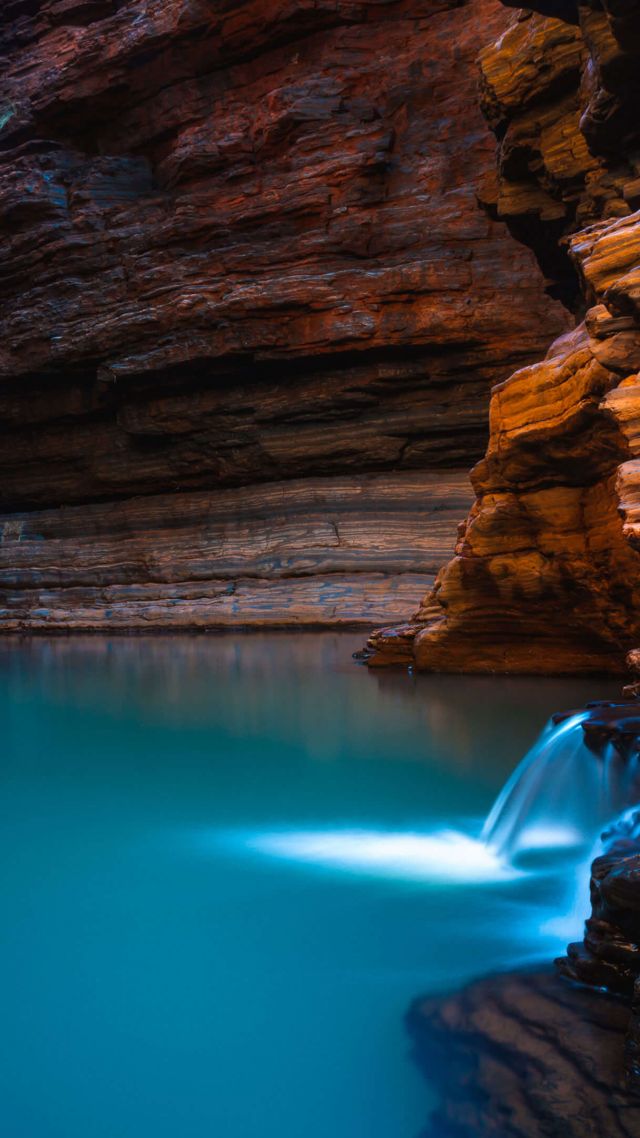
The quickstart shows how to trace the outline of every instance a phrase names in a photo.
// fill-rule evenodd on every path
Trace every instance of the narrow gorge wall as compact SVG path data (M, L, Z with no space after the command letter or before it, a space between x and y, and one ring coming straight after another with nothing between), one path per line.
M444 568L410 624L376 633L368 645L371 663L414 662L419 668L451 671L624 672L625 653L640 641L640 116L640 14L636 5L608 0L578 6L544 1L544 13L514 13L512 27L481 54L484 111L499 140L498 178L492 192L485 194L486 207L537 253L557 292L574 305L581 321L576 330L555 340L542 362L525 368L494 388L490 416L490 440L485 457L471 473L477 499L460 533L454 559Z
M466 471L485 449L489 387L536 358L568 326L566 311L546 294L534 254L523 242L514 210L479 207L496 196L495 143L478 106L476 57L481 44L497 41L513 18L497 1L389 0L5 0L0 17L0 332L0 631L396 621L413 609L453 549L457 524L472 501ZM568 294L555 258L540 258L558 297ZM572 83L580 48L568 44Z

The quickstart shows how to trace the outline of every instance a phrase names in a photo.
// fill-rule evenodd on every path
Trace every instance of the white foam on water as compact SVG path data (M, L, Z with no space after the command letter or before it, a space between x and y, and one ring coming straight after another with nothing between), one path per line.
M542 850L558 850L574 848L583 844L584 836L576 827L569 825L554 825L549 823L527 826L520 832L517 846L518 852L522 852Z
M395 831L359 827L300 829L284 827L268 830L210 832L201 839L209 848L214 845L299 864L318 866L330 871L411 882L460 885L476 885L507 882L521 877L555 878L568 886L561 911L553 916L534 907L528 911L540 937L578 937L588 909L589 865L599 849L592 844L604 826L628 801L638 773L609 746L600 758L586 748L582 727L587 711L570 716L556 725L552 720L505 784L480 831L472 818L461 821L460 828Z
M508 880L523 875L523 871L509 864L482 841L460 831L444 830L429 832L395 832L359 829L310 830L259 832L250 833L238 838L246 848L267 856L323 866L337 870L387 876L400 879L462 884Z
M589 711L582 711L555 725L551 722L514 772L497 798L484 825L481 837L502 856L509 860L530 849L547 849L580 846L589 848L602 828L627 803L630 791L628 766L612 747L599 758L586 747L582 725Z

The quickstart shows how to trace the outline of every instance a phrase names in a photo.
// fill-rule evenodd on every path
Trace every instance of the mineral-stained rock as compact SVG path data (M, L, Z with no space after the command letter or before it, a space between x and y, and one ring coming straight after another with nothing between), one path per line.
M424 1133L425 1138L638 1138L640 1134L640 1101L624 1083L624 1053L629 1010L624 1000L564 984L559 978L543 973L520 973L478 981L456 996L415 1001L409 1015L409 1027L414 1039L416 1060L441 1101Z
M571 297L569 266L587 316L574 332L558 338L541 362L520 370L492 391L488 452L471 474L477 499L459 537L455 555L409 624L372 635L367 648L372 664L408 661L423 669L547 673L625 672L625 654L640 640L640 212L635 211L640 167L639 9L596 4L579 9L580 25L535 13L521 13L507 32L482 54L485 111L500 136L499 177L486 203L529 245L556 280L558 292ZM600 128L605 106L611 110L604 134Z
M433 571L452 548L456 518L435 508L433 472L441 471L444 498L485 448L488 388L534 358L568 325L565 312L546 295L533 255L477 204L494 172L495 145L478 107L476 53L501 35L514 17L495 0L458 4L451 0L152 0L8 0L0 17L0 231L0 500L4 529L0 628L178 625L196 623L317 620L395 620L415 606ZM321 534L345 522L333 490L348 482L352 518L358 498L381 486L379 538L354 539L348 563ZM293 537L275 497L291 498L290 514L299 518L307 494L311 546L302 572L302 530ZM405 474L412 498L426 487L421 519L395 492ZM118 559L115 516L140 531ZM70 592L71 530L84 594ZM220 534L227 524L241 566L231 567ZM295 577L272 571L275 544L281 565L296 564ZM58 582L51 579L56 553L65 558ZM232 500L244 522L227 521ZM211 518L216 541L201 537ZM23 545L15 534L40 533Z

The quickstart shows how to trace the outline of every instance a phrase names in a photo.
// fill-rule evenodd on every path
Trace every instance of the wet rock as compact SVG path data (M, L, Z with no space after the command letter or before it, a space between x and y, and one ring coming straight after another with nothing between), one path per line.
M640 1101L625 1085L625 1043L630 1009L623 999L567 984L549 973L523 973L486 978L447 998L417 1000L411 1008L408 1019L416 1060L440 1101L424 1133L424 1138L560 1138L637 1138L640 1134Z
M625 1047L625 1067L628 1087L640 1095L640 868L640 811L634 807L611 826L603 836L604 853L592 864L590 889L592 913L586 923L584 941L569 945L566 956L556 962L558 970L562 976L599 990L620 994L631 1008Z

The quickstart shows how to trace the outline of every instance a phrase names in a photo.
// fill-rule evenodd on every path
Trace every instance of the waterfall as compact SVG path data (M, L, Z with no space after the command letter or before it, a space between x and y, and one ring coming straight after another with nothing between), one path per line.
M550 720L542 734L508 780L487 817L480 839L507 861L528 850L566 846L590 845L603 827L625 808L636 802L638 763L637 755L625 757L612 741L603 742L597 753L586 744L583 725L591 714L588 708L557 722Z
M359 825L297 829L287 825L271 830L232 831L222 836L224 842L264 856L280 858L298 863L323 866L330 871L444 884L486 884L554 874L560 864L565 880L573 875L568 866L577 867L576 880L580 892L569 915L573 936L577 933L588 902L585 893L591 859L603 849L598 837L622 812L640 803L640 712L638 704L593 703L580 712L554 715L530 751L517 767L498 796L481 830L477 819L456 819L454 826L408 830L389 830ZM640 837L640 809L617 823ZM539 856L527 865L526 856L546 851L542 863Z

